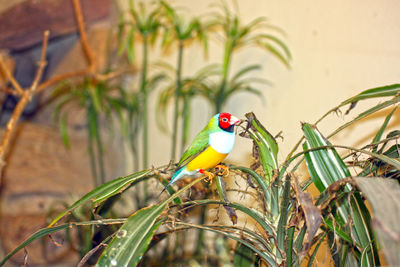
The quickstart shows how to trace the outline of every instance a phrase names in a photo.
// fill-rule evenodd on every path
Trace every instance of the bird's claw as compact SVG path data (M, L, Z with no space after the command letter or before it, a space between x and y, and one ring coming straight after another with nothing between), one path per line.
M202 169L199 170L199 172L204 175L205 175L205 179L211 186L212 184L212 180L213 180L215 176L216 175L212 173L204 170Z
M229 168L227 166L223 165L217 165L215 168L217 172L217 175L220 176L228 176L229 174Z

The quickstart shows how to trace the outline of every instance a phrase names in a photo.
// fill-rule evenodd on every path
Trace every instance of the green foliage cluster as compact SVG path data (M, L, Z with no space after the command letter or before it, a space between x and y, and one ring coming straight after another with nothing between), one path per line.
M350 104L349 112L359 100L377 98L380 102L383 96L391 98L361 112L356 117L327 136L331 136L379 111L392 107L370 144L360 148L332 144L317 128L316 124L303 123L302 128L304 136L282 164L277 164L278 145L274 137L266 130L253 113L246 114L248 126L243 128L241 136L252 140L254 145L253 154L255 162L251 167L229 165L234 177L242 178L250 188L239 192L255 199L253 204L229 200L223 176L217 174L216 188L220 199L210 197L193 199L185 193L204 178L199 178L190 182L177 191L171 191L168 198L138 210L127 218L106 218L84 222L71 222L55 226L63 217L90 201L93 207L99 206L109 199L125 192L128 187L135 186L149 179L159 179L172 171L168 166L146 170L116 179L100 186L80 199L53 220L48 227L38 231L2 260L2 265L15 253L36 239L73 226L77 227L122 224L112 235L104 239L94 250L103 249L96 266L131 266L150 264L154 257L164 257L161 261L168 265L168 259L177 264L187 264L191 263L216 265L223 262L229 266L257 266L261 261L271 266L299 266L305 259L309 267L313 265L317 253L323 242L328 242L334 266L378 266L382 263L378 253L378 248L382 249L385 261L393 265L397 263L399 242L391 233L396 232L396 220L400 202L394 197L400 193L398 182L390 178L398 179L400 172L397 142L400 136L400 131L396 130L383 136L399 102L400 84L395 84L365 91L354 97L343 102L323 116L338 111L341 107ZM219 251L218 255L208 250L202 251L206 257L200 257L186 252L186 259L153 255L148 258L149 250L156 250L162 240L174 233L185 232L192 229L211 232L224 238L215 238L215 246ZM177 215L198 206L216 206L222 206L233 223L194 224ZM297 179L298 168L304 160L310 177L301 183ZM379 223L372 224L370 211L365 206L365 196L370 201L374 214L379 214ZM227 258L223 251L230 247L225 239L233 239L237 244L233 254ZM306 189L312 183L321 193L313 199ZM236 226L237 219L252 219L256 227L246 225ZM350 154L340 155L337 149L344 149ZM357 173L351 173L348 168L357 166ZM388 194L381 194L384 187ZM387 207L392 213L383 212ZM300 144L303 149L297 153Z

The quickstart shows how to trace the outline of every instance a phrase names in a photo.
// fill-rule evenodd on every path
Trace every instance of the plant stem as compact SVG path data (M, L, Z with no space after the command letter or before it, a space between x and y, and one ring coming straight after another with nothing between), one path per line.
M188 95L184 95L183 98L183 115L182 131L181 155L183 154L185 149L188 138L189 123L190 117L190 109L189 104L190 98Z
M143 148L142 146L143 152L143 169L146 169L148 165L148 118L147 114L148 110L147 91L146 85L147 77L148 43L148 36L144 34L143 39L143 49L142 70L141 75L140 88L142 99L142 107L143 131ZM145 180L142 185L143 186L142 190L143 194L143 203L147 203L147 183Z
M233 51L234 43L232 40L228 39L226 42L224 52L223 65L222 76L222 80L216 97L215 108L215 113L220 113L222 109L225 100L225 96L224 95L228 77L231 59L232 51Z
M87 129L88 137L88 150L90 157L90 164L93 178L94 184L95 187L99 186L99 183L98 178L96 165L95 154L93 146L93 142L92 135L90 128L90 121L89 117L90 115L90 111L87 111L87 127L89 127L88 131Z
M137 136L136 125L135 127L133 126L134 122L133 117L134 119L133 114L129 114L129 125L128 123L129 131L129 142L132 155L133 159L133 171L135 171L135 172L139 170L139 163L137 147L137 140L138 142Z
M175 101L174 114L173 133L172 140L171 157L171 161L175 161L176 152L177 140L178 125L179 109L179 101L181 93L181 77L183 56L183 40L179 39L178 56L177 62L176 77Z
M140 84L140 88L142 99L142 107L143 129L143 169L147 168L148 162L148 118L147 113L148 109L147 96L147 90L146 86L147 74L147 70L148 48L148 36L144 34L143 39L143 50L142 67Z
M96 141L97 153L98 161L100 176L100 185L105 183L105 174L104 165L103 150L103 146L101 138L101 129L97 128L96 130L97 132Z

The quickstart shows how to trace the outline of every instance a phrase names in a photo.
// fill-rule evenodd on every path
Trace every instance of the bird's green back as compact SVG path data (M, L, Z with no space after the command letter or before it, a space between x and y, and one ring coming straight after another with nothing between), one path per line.
M218 121L219 115L220 114L214 115L204 129L200 132L198 134L194 139L191 144L182 156L178 164L177 169L179 169L186 165L199 154L205 150L209 145L209 136L210 134L221 130L218 125Z

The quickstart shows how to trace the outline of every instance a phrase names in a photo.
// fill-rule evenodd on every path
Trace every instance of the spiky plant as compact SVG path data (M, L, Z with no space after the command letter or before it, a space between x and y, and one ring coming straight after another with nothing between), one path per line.
M158 254L153 254L151 258L144 257L149 250L155 250L162 239L176 232L197 229L235 240L236 245L235 252L228 262L255 264L260 261L272 266L299 266L305 259L311 267L322 242L328 242L333 264L337 266L380 266L377 242L385 242L381 248L386 261L397 265L399 243L394 234L400 207L398 199L392 197L400 192L398 183L389 178L373 178L376 164L390 166L384 174L400 170L400 163L396 153L384 153L388 142L400 139L399 130L390 133L383 139L388 124L396 109L391 110L378 130L370 145L360 148L331 144L328 139L345 128L377 112L396 105L400 102L400 83L367 90L343 102L322 117L334 112L346 105L353 107L355 103L364 99L377 98L380 103L365 110L330 134L325 135L317 129L319 120L314 124L303 123L302 129L304 136L282 164L277 161L278 146L275 137L268 132L251 112L246 114L247 124L240 135L251 139L254 145L253 154L255 162L250 167L229 165L232 178L243 179L249 188L227 189L224 182L225 177L217 175L215 183L219 198L193 199L186 192L204 178L193 180L175 192L171 188L169 197L145 208L135 211L127 218L114 219L108 218L92 221L56 225L61 219L86 203L96 206L113 196L123 193L125 189L151 178L164 180L174 171L168 166L146 170L113 180L88 193L56 217L47 228L39 230L3 259L1 266L15 253L36 239L67 228L85 225L123 224L118 230L93 250L105 248L96 266L132 266L149 263ZM232 223L219 221L197 225L176 215L191 208L205 205L223 207ZM211 249L204 251L208 264L215 265L227 261L225 250L230 245L219 238L215 242L218 254ZM163 261L167 264L168 259L185 264L198 264L199 259L192 257L189 250L185 258L163 257ZM309 178L302 181L297 180L300 163L306 160ZM321 193L315 196L315 201L305 189L313 183ZM241 194L252 201L231 200L226 192ZM365 204L364 196L369 199L375 216L375 223L371 224L371 215ZM358 166L357 178L348 171L350 166ZM248 219L248 223L237 226L237 218ZM342 155L338 153L339 148L351 153ZM369 160L358 159L362 153L368 156ZM297 150L302 143L303 150ZM381 97L391 97L383 101ZM200 186L200 192L206 189Z

